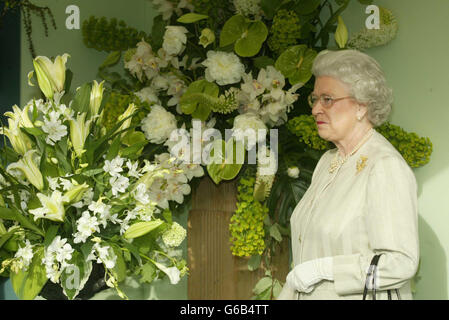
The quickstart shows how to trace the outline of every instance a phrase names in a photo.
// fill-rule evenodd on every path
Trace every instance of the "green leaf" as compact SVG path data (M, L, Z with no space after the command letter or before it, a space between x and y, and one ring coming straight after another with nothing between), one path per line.
M282 286L280 282L276 279L274 279L273 290L273 298L277 299L276 298L278 297L282 290Z
M139 222L135 223L128 228L124 234L125 239L130 239L139 237L148 233L152 231L163 224L164 223L162 220L158 219L156 220L151 221Z
M193 13L188 13L183 15L177 19L177 22L184 23L189 24L187 23L192 23L205 19L207 19L209 16L201 14Z
M72 252L72 257L69 262L70 266L64 269L65 270L61 273L60 282L63 289L64 294L71 300L75 298L84 287L90 276L92 269L92 260L87 261L81 253L77 251Z
M250 57L256 55L260 50L263 44L266 39L268 34L268 30L265 24L261 21L255 21L250 24L247 30L241 37L241 38L236 41L234 49L237 54L243 57Z
M220 47L224 47L233 43L235 43L234 50L237 54L243 57L250 57L256 55L260 50L264 41L266 40L268 34L268 30L265 24L261 21L255 21L251 22L240 15L236 15L227 20L220 34Z
M217 139L212 143L212 147L210 153L210 159L211 163L207 165L207 170L213 181L217 184L222 180L232 180L239 174L244 162L244 149L241 141L237 142L233 139L229 139L226 143L222 139Z
M249 23L246 20L242 15L234 15L226 21L220 34L220 47L224 47L233 43L238 40L241 36L246 30Z
M261 0L260 5L261 8L264 12L266 17L271 21L278 10L282 3L282 0Z
M34 127L27 128L23 127L19 128L21 129L32 135L36 137L41 136L45 134L41 129Z
M172 217L172 213L170 209L165 209L162 214L165 219L168 222L166 223L172 224L173 222Z
M163 19L162 15L157 15L153 20L153 22L151 34L151 45L154 52L157 52L158 49L162 47L163 40L163 36L165 32L165 28L167 24L167 22Z
M118 154L121 143L121 137L119 134L114 140L110 146L107 154L105 160L109 160L109 161L115 158Z
M317 9L320 4L321 0L302 0L296 2L295 10L298 14L303 15L307 15L311 13L315 10Z
M269 230L270 236L274 238L276 241L281 242L282 240L282 236L279 230L278 225L277 223L276 223L272 225Z
M259 295L263 292L272 287L272 284L273 282L271 277L262 277L257 283L253 289L253 293L257 295Z
M47 230L45 234L44 241L43 245L45 246L43 247L48 247L51 243L57 234L59 227L58 225L51 225Z
M122 251L119 246L115 245L116 244L111 244L112 249L113 249L115 254L117 257L114 268L113 269L117 277L117 282L121 282L126 279L127 273L127 268L126 263L124 259Z
M150 262L146 262L141 268L141 276L140 281L143 282L151 283L155 278L156 276L156 270L157 270L153 263Z
M100 70L114 65L116 64L120 61L121 55L121 51L114 51L110 53L103 62L101 66L99 68Z
M18 298L22 300L33 300L40 292L47 281L45 266L42 262L42 259L44 255L44 247L39 247L35 250L33 258L31 262L26 271L21 270L17 273L11 272L10 277L13 289Z
M259 69L265 68L270 65L274 65L275 63L275 61L271 58L267 56L262 56L254 58L254 66Z
M77 112L81 113L88 112L89 110L90 99L91 89L91 84L89 83L85 83L76 91L74 99L71 106L74 111Z
M260 266L262 258L262 256L260 255L252 255L248 262L248 269L251 271L257 270Z
M23 215L18 211L14 209L4 208L6 207L0 207L0 217L1 219L17 221L23 227L34 231L43 236L44 236L44 232L39 228L37 226L34 222Z
M215 99L217 99L219 93L219 89L217 85L208 81L203 79L191 83L183 95L180 100L180 104L182 112L186 114L192 114L193 117L203 120L206 120L209 115L211 111L210 105L214 103Z
M312 74L311 67L312 69L313 62L317 54L315 50L309 48L305 45L296 45L287 49L280 55L275 64L276 69L278 69L284 76L288 78L291 85L299 83L305 83L311 78Z

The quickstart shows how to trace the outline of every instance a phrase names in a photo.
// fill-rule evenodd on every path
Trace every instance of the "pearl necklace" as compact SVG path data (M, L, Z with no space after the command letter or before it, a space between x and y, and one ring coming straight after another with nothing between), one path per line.
M329 173L332 173L340 167L365 143L371 136L374 132L374 129L371 128L365 135L361 140L349 154L342 158L340 158L338 150L337 151L334 157L331 161L329 169Z

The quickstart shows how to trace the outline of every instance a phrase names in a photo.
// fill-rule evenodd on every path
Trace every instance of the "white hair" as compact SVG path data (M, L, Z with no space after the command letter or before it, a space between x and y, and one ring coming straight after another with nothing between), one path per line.
M391 111L393 99L392 90L387 86L385 77L378 62L366 54L356 50L344 50L334 51L324 50L318 54L313 63L312 72L316 77L323 76L329 76L341 81L349 86L350 94L359 102L367 105L368 112L367 113L368 119L374 127L379 126L386 121Z

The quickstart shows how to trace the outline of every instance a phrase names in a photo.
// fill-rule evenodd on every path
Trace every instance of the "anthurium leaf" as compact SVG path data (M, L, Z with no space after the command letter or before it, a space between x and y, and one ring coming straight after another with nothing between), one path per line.
M61 272L60 283L63 289L64 294L71 300L75 298L84 287L90 276L92 269L92 260L87 261L84 257L83 254L77 251L74 251L71 258L69 262L70 266L66 267L62 273Z
M236 40L234 49L236 53L240 56L245 57L250 57L256 55L260 50L264 41L266 40L268 34L268 30L265 24L261 21L257 21L250 23L248 29L244 31L244 32L238 40Z
M311 13L316 9L317 9L320 4L321 0L303 0L299 1L296 1L295 11L302 15L306 15Z
M42 258L44 257L44 247L39 247L34 251L34 255L31 262L26 271L22 269L18 273L10 272L10 277L13 289L18 298L22 300L33 300L40 292L44 286L47 281L45 266L42 262Z
M200 110L195 114L197 118L203 118L207 113L206 119L210 112L211 99L217 98L219 93L219 89L217 85L206 80L202 79L203 80L198 80L191 83L183 95L180 100L180 104L182 112L186 114L193 114L200 105L202 106Z
M265 14L266 17L270 20L272 19L278 10L282 3L282 0L261 0L260 3L260 5Z
M243 34L246 30L249 24L243 15L234 15L226 21L220 34L220 47L224 47L233 43L240 39Z
M189 24L187 23L193 23L208 18L208 16L206 15L194 13L188 13L183 15L177 19L177 22Z
M288 78L291 85L299 83L305 83L311 78L312 74L311 70L313 62L317 54L315 50L309 48L305 45L296 45L287 49L280 55L275 64L276 69L282 72L283 75Z
M163 224L164 223L162 220L159 219L155 220L135 223L128 228L124 234L125 239L130 239L139 237L144 235L152 231Z
M209 116L210 112L211 114L211 109L209 105L205 104L198 104L197 108L195 110L192 114L192 118L194 118L199 119L203 121L206 121Z
M222 179L227 180L231 180L235 178L240 171L243 165L245 157L244 147L241 141L235 141L235 139L229 139L225 145L225 165L220 167L220 175Z
M209 155L210 157L210 162L207 166L207 170L210 177L211 177L215 184L218 184L222 179L221 175L221 171L224 165L225 153L225 149L226 145L224 140L219 139L212 141L212 147Z
M275 63L275 61L271 58L267 56L262 56L254 58L254 66L259 69L265 68L270 65L274 65Z

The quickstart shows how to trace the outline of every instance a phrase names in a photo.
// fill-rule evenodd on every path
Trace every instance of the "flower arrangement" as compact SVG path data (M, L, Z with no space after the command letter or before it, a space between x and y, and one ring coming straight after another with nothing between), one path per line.
M148 105L149 112L141 118L140 127L148 143L142 153L142 158L161 159L176 158L168 167L184 172L169 179L159 177L152 190L157 196L152 198L163 208L174 209L184 204L191 191L193 182L207 173L217 185L224 180L239 179L237 209L229 227L231 232L230 247L233 254L240 257L250 257L249 270L264 268L267 274L255 288L255 298L273 298L279 293L279 281L271 278L270 260L277 247L289 234L288 224L292 211L307 189L315 166L322 153L332 146L319 137L306 100L313 87L311 67L317 52L327 48L355 48L362 49L385 44L396 35L397 23L392 13L382 8L381 31L362 31L350 37L341 15L348 5L350 0L329 1L223 0L151 0L159 14L154 20L151 34L125 49L122 42L109 48L110 54L99 69L99 73L111 90L111 98ZM420 144L421 159L414 163L425 164L431 151L430 141L415 138L402 141ZM108 103L103 116L113 123L127 103L114 104ZM107 69L122 61L126 72L125 78ZM86 22L83 32L85 38L102 37L102 33L91 33ZM247 163L235 161L239 156L255 162ZM329 43L332 33L335 37L336 47ZM280 139L271 139L273 128ZM400 150L414 150L402 144ZM227 153L228 147L241 152ZM359 0L364 5L373 1ZM330 15L323 15L323 10L329 10ZM232 134L225 136L228 129Z
M0 168L0 274L9 276L17 296L23 299L35 299L47 282L58 284L67 298L74 299L79 295L91 275L94 263L103 267L103 283L114 288L122 298L127 298L119 284L130 274L140 275L142 282L168 276L172 284L176 284L188 271L185 262L175 248L181 244L186 235L186 230L172 220L171 212L159 198L160 187L154 187L161 178L171 177L170 189L180 188L179 194L171 190L174 199L181 201L186 181L180 178L182 170L173 165L173 158L161 156L152 162L138 158L147 142L143 133L135 130L131 120L140 110L132 102L109 130L104 125L104 82L87 83L77 89L73 100L69 100L64 92L69 90L66 80L66 63L69 55L65 54L52 60L40 55L33 60L35 72L29 73L29 84L35 75L45 99L32 99L22 109L15 105L12 112L7 112L8 125L0 131L10 141L10 148L4 139Z

